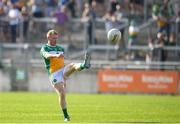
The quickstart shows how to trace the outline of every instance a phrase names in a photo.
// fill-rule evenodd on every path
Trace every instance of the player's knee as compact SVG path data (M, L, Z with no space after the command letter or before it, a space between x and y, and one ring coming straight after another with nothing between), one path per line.
M59 89L58 90L59 94L64 94L64 92L65 92L63 88Z
M76 63L71 63L70 66L70 68L74 66L75 64Z
M53 87L56 89L56 90L58 94L59 95L63 93L64 91L64 85L58 84Z
M65 98L65 92L61 92L61 94L60 95L62 100L66 99Z
M76 65L75 63L71 63L70 66L71 69L75 69Z

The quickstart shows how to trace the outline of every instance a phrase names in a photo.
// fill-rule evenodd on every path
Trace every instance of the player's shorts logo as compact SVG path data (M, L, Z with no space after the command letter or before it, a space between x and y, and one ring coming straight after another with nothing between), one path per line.
M57 82L57 79L54 79L53 82Z

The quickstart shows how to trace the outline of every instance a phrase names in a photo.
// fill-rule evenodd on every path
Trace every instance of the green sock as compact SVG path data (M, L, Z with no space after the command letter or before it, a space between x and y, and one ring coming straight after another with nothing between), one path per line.
M85 67L85 63L81 63L80 68L82 71Z
M65 109L62 109L64 116L66 119L68 117L67 108L63 108Z

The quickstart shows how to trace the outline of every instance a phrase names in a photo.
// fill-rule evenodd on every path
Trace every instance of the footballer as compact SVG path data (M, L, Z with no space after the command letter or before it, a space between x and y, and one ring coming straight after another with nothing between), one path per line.
M64 121L70 121L70 117L67 111L66 98L66 94L65 90L66 86L66 80L73 72L80 71L84 69L89 69L90 67L90 56L88 52L85 54L85 58L84 62L80 63L72 63L65 65L64 58L64 48L59 45L57 45L57 40L59 36L57 31L53 30L49 30L47 33L47 44L44 44L41 49L40 52L41 55L44 61L45 66L48 72L49 78L52 85L56 92L57 92L59 101L60 108L63 112L64 116Z

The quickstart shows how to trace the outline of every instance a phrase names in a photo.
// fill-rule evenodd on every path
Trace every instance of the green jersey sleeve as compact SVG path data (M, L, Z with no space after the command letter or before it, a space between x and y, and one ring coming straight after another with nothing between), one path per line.
M47 47L45 46L47 45L43 45L40 51L41 58L42 56L44 59L45 53L49 52Z

